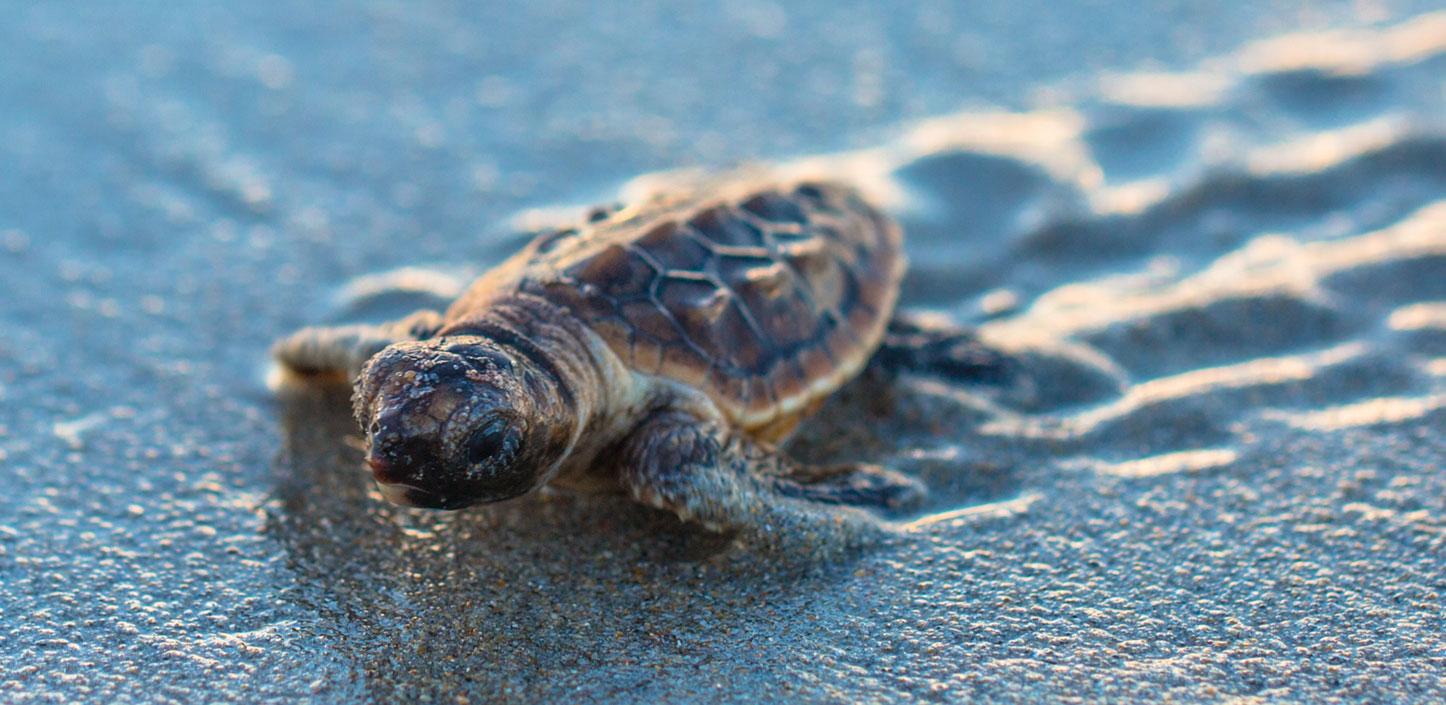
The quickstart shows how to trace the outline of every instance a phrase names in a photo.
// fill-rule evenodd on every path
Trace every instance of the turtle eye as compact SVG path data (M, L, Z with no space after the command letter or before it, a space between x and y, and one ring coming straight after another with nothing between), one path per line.
M520 443L520 433L506 418L494 417L470 435L465 445L466 458L469 465L479 465L499 461L504 461L515 454Z

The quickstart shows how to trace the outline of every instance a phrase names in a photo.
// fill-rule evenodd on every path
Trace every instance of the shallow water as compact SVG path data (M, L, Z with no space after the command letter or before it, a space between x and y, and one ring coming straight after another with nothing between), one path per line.
M1446 698L1443 429L1446 411L1446 18L1398 5L1179 17L1118 9L1085 23L1082 8L972 16L943 7L885 21L863 6L813 13L781 10L763 2L681 17L708 40L617 41L670 18L647 8L559 34L549 53L517 68L565 5L510 17L450 16L377 3L355 13L320 5L283 21L239 11L138 8L77 16L40 4L0 28L0 133L0 275L15 294L0 309L0 457L14 499L0 508L0 692L10 701L271 700L748 701L763 692L805 701L1329 700L1423 702ZM846 544L824 524L767 547L708 535L623 500L554 495L444 516L386 506L360 474L344 393L272 395L264 385L265 345L299 324L390 315L510 253L522 228L611 193L628 176L684 162L720 165L759 157L855 179L904 222L913 266L903 302L971 324L1020 361L1026 380L1003 387L918 377L848 386L791 443L799 456L885 461L928 481L934 497L921 514L873 519L869 544ZM752 79L761 110L666 77L669 63L718 80ZM813 49L786 40L797 32L821 37ZM620 186L633 193L666 174ZM1355 26L1317 35L1300 27Z

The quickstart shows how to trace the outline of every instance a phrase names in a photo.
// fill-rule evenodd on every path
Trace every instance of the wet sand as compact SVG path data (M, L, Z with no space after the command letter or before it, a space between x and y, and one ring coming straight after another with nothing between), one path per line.
M768 120L683 89L585 83L587 61L559 48L524 88L515 77L471 76L457 86L455 62L492 52L460 30L499 18L442 19L374 5L370 55L339 39L280 55L334 19L123 15L127 22L157 21L153 44L118 30L124 66L78 73L89 85L51 88L52 74L117 48L43 5L6 31L29 61L0 75L0 105L23 106L0 121L0 232L0 275L17 294L0 307L0 460L13 500L0 507L0 691L6 701L417 701L751 702L763 694L792 701L1085 702L1431 702L1446 699L1446 473L1446 83L1446 15L1415 15L1406 7L1199 19L1189 42L1148 38L1151 18L1093 39L1088 60L1025 51L994 34L950 48L981 81L963 97L952 73L908 70L931 56L915 27L883 26L883 39L823 33L820 46L864 46L905 65L855 57L830 100L827 61L804 97L761 79L761 96L782 94ZM671 178L658 170L681 162L724 166L759 159L853 179L905 223L912 266L903 305L968 323L1020 362L1023 378L1004 385L920 377L858 380L801 429L789 448L804 459L862 458L890 464L929 483L931 503L912 515L812 517L766 538L713 536L621 499L552 494L448 515L384 504L361 473L344 391L275 394L264 385L266 344L300 324L386 317L439 294L517 247L523 227ZM722 37L767 45L776 10L764 4L735 7ZM567 86L551 124L510 124L552 86ZM222 20L217 50L187 46L184 25ZM619 115L625 91L655 113ZM1071 24L1052 15L1038 21L1067 42ZM423 36L439 38L432 51L395 53ZM372 62L384 68L371 84L355 73ZM789 14L792 31L821 19ZM407 86L390 93L340 87Z

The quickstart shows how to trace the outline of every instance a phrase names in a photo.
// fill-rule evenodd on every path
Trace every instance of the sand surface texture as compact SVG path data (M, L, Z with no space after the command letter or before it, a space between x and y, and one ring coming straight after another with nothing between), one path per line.
M1017 9L1024 16L964 17L942 7L906 17L850 6L814 13L743 2L717 17L656 11L561 33L528 73L469 74L477 62L511 65L569 10L550 6L523 18L459 17L397 5L315 9L291 18L135 9L73 18L63 6L36 5L0 27L0 324L0 470L10 489L0 512L0 700L15 702L752 702L1429 702L1446 701L1446 89L1446 17L1395 4L1201 16L1171 35L1167 12ZM299 324L384 318L446 293L523 242L521 231L589 202L671 179L658 168L761 158L853 179L905 223L912 266L903 305L971 324L1019 363L1018 377L996 384L917 376L852 383L798 433L790 449L807 460L864 459L890 464L930 484L929 506L902 517L852 514L780 522L767 539L714 537L622 499L548 495L447 515L386 505L364 478L344 392L274 394L265 384L265 346ZM766 111L664 76L669 55L706 78L753 81ZM624 50L616 35L667 21L711 38ZM1028 47L1089 46L1082 57ZM788 40L812 30L814 55Z

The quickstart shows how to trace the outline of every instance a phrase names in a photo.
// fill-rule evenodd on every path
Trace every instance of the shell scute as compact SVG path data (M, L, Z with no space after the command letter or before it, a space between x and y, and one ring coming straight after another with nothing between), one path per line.
M746 248L766 248L767 244L763 230L756 225L737 215L731 207L719 205L705 209L690 219L688 223L700 236L717 247Z
M614 299L601 293L595 286L574 281L551 281L533 289L533 293L538 293L556 303L576 312L586 321L593 321L616 315L618 308Z
M808 381L805 377L802 369L796 360L790 359L779 364L772 374L774 387L780 398L790 398L795 399L803 397L808 387Z
M658 374L662 368L665 344L645 337L641 335L636 335L629 349L631 363L635 369L646 374Z
M667 346L662 349L662 369L666 370L669 376L686 383L697 385L703 382L711 368L711 362L702 354L694 349L689 345L681 343Z
M772 344L756 335L734 294L728 289L709 282L668 278L659 289L658 303L673 314L679 324L684 336L696 349L707 351L713 358L712 362L727 369L731 373L745 375L757 373L772 351Z
M782 263L770 258L742 257L728 256L719 258L717 266L719 278L727 286L737 292L750 292L743 298L751 304L754 299L767 300L788 295L796 289L796 283L790 269Z
M764 220L776 223L786 223L798 225L802 225L808 222L808 217L795 199L787 198L779 194L770 192L756 195L740 204L742 209Z
M592 286L602 295L617 300L634 298L646 293L659 273L644 255L623 244L613 243L591 257L580 262L565 271L569 278Z
M636 245L660 265L664 265L668 271L701 271L715 255L701 238L686 225L673 221L669 221L651 229L637 241Z
M791 269L784 263L772 260L762 261L731 257L720 260L720 278L737 296L751 316L759 332L775 347L792 349L814 338L818 322L818 313L815 306L806 297Z
M652 300L626 302L620 306L622 318L630 323L639 336L663 344L670 344L683 341L683 333L676 319L664 308Z

